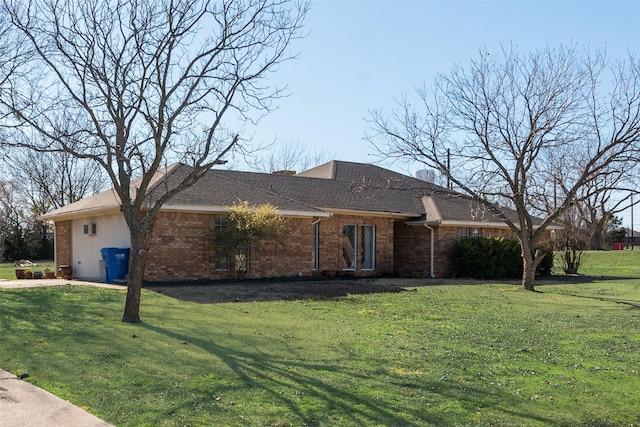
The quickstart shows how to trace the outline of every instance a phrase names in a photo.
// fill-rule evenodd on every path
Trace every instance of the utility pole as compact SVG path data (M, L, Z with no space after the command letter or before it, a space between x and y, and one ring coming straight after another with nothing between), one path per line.
M447 187L450 191L452 188L452 187L450 175L451 166L450 161L450 149L447 149Z

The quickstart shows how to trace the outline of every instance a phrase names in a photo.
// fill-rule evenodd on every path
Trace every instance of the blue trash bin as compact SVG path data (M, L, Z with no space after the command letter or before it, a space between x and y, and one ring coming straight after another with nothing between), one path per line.
M106 283L112 283L116 280L124 278L128 271L129 254L130 248L101 248L101 254L105 264L106 272Z

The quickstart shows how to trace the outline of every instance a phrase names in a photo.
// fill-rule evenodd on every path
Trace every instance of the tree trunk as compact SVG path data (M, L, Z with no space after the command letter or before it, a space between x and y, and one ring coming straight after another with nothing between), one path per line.
M141 322L140 315L140 300L146 262L146 246L145 231L139 230L137 231L131 231L131 244L129 266L127 292L124 313L122 318L122 322L131 323L137 323Z
M563 256L563 267L565 274L577 274L579 269L581 260L582 250L580 250L569 248L565 248Z
M535 280L535 271L536 269L533 260L527 260L523 258L523 268L522 285L525 290L531 291L535 290L534 284Z
M605 229L606 221L600 220L593 226L593 233L591 237L591 244L590 248L596 250L604 250L604 233Z
M536 251L531 241L527 240L525 241L521 236L520 240L522 253L523 267L522 283L523 289L530 291L535 291L535 274L538 265L544 256Z

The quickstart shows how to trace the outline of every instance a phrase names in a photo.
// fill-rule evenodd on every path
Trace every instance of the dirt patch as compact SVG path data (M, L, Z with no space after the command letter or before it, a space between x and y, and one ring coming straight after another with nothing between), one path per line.
M203 303L247 302L264 301L299 300L308 299L323 300L338 299L350 295L380 293L395 293L405 291L418 286L424 286L438 284L436 280L420 279L386 279L321 280L317 281L246 281L234 283L225 282L217 283L174 285L159 285L145 286L145 288L180 300Z
M383 293L395 293L405 291L409 291L418 287L440 285L479 285L489 283L509 284L515 287L520 287L520 280L499 280L488 281L473 279L434 279L378 278L361 278L357 279L332 279L316 280L257 281L223 282L173 285L147 285L145 288L168 296L186 301L201 303L212 303L299 300L309 299L322 300L339 299L349 295ZM548 285L574 283L590 283L614 278L582 276L576 277L557 276L540 279L536 281L536 285Z

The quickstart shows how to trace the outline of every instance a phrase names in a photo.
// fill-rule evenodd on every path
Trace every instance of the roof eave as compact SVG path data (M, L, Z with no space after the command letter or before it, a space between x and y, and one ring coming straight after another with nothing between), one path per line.
M53 221L53 222L77 219L82 218L86 218L111 214L120 212L120 206L105 206L101 207L90 208L55 214L44 214L37 217L38 221Z
M506 222L486 221L471 221L449 220L427 220L407 221L406 225L412 225L419 226L417 225L441 226L464 227L476 227L499 228L510 228ZM546 227L547 230L562 230L564 227L553 224ZM539 226L532 227L536 230Z
M407 219L411 218L420 217L422 214L414 212L394 212L376 211L362 210L350 209L346 209L323 207L318 207L323 211L329 212L332 214L348 215L367 216L383 217L387 217L395 219Z

